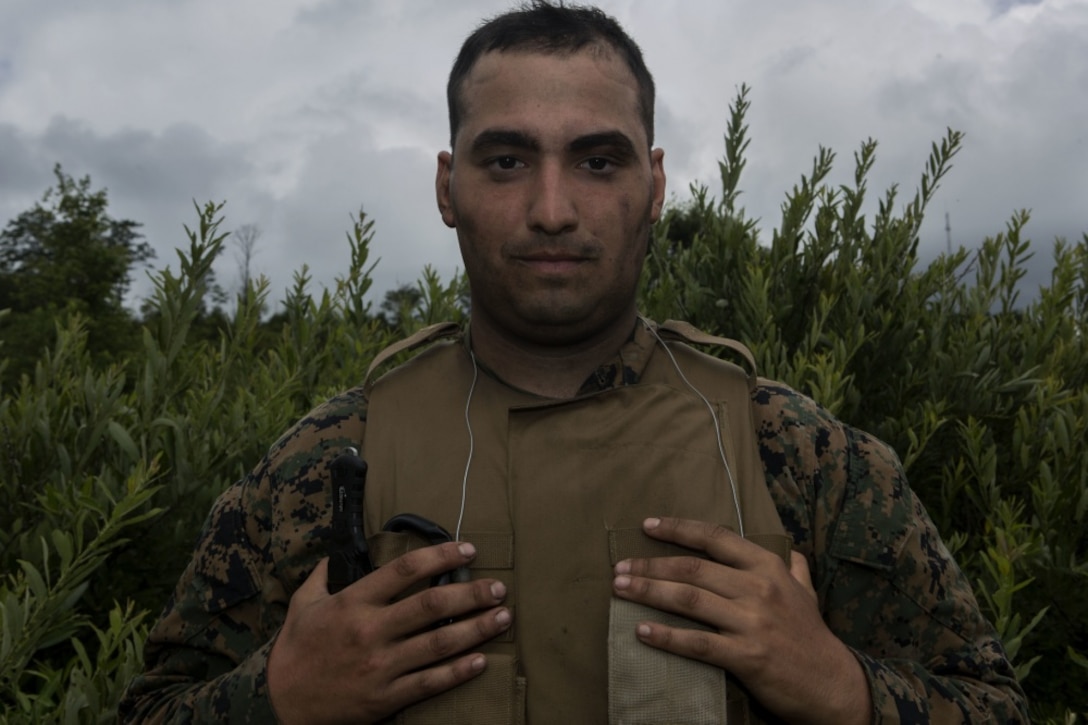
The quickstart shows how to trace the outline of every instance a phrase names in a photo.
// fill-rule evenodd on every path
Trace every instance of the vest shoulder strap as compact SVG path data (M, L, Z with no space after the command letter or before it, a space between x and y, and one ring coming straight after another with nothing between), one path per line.
M676 320L667 320L658 326L658 330L662 337L680 340L695 345L724 347L740 356L747 365L747 372L753 378L757 377L758 371L754 356L747 346L733 339L712 335L700 330L688 322Z
M747 372L753 378L757 377L758 371L754 356L748 347L738 341L704 332L688 322L677 320L667 320L656 327L663 338L679 340L695 345L724 347L739 355L747 365ZM364 386L368 386L374 372L395 356L401 353L411 351L439 340L452 337L460 333L461 327L458 323L448 321L434 324L421 329L409 336L391 344L378 353L369 365L364 381ZM649 320L644 320L648 324L652 324Z
M413 334L390 345L378 353L370 364L363 382L364 389L369 392L371 378L374 372L392 358L401 353L411 351L439 340L448 338L459 334L461 327L458 323L448 321L434 324L419 330Z

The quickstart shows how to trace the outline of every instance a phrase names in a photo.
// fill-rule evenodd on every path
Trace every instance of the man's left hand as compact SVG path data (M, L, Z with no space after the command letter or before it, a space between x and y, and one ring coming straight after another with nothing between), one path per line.
M820 614L806 559L794 551L789 569L780 557L720 526L690 520L665 518L645 520L644 531L651 537L706 553L710 557L667 557L625 560L616 565L613 587L616 596L705 623L718 632L677 628L650 621L638 624L638 638L647 645L721 667L738 678L763 705L789 722L869 723L871 707L869 689L864 672L849 648L828 629Z

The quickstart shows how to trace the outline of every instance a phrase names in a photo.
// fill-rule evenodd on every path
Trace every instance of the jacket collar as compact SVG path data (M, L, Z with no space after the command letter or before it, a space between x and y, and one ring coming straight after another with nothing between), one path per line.
M656 341L646 322L640 317L636 322L631 334L628 339L613 356L603 361L587 378L580 387L576 397L597 393L617 387L637 384L640 380L653 351ZM476 363L483 372L510 387L514 387L477 359ZM463 329L463 340L466 350L471 348L471 339L470 325L466 323Z

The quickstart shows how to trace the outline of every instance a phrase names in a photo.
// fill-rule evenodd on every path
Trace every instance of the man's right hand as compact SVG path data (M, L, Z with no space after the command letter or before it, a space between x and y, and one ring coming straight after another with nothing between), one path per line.
M420 582L470 562L477 554L471 544L454 542L414 550L394 560L334 595L327 592L327 559L323 559L291 599L286 617L268 659L268 685L273 706L282 723L374 722L419 701L463 683L484 671L487 659L479 652L445 660L495 637L510 627L511 612L500 605L506 594L505 586L494 578L430 588L394 602L398 595ZM453 623L433 629L435 622L461 617Z

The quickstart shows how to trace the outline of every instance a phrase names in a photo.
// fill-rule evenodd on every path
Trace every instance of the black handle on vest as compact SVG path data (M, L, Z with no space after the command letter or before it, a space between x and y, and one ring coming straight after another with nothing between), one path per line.
M402 513L391 518L383 527L384 531L399 533L403 532L416 534L428 540L431 545L435 545L453 541L452 535L444 528L435 522L418 515L409 513ZM469 580L467 568L462 566L450 572L445 572L432 578L431 586L440 586L448 584L453 581L462 582Z
M332 530L329 548L328 591L335 594L374 570L364 530L363 511L367 463L350 447L332 461ZM383 526L383 531L415 534L425 538L432 546L454 540L449 532L439 524L416 514L404 513L393 517ZM432 578L430 586L442 586L453 581L462 582L470 580L467 567L459 567L452 572L445 572Z
M332 461L332 501L333 507L331 539L329 549L328 578L328 592L335 593L373 571L369 550L364 531L363 514L363 502L367 469L367 464L351 448Z

